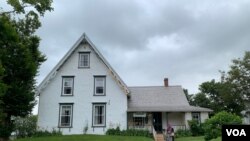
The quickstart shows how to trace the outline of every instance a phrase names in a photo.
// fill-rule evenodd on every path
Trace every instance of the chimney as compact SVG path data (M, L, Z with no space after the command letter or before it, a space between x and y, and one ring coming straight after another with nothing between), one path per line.
M164 78L164 86L167 87L169 86L168 79L169 78Z

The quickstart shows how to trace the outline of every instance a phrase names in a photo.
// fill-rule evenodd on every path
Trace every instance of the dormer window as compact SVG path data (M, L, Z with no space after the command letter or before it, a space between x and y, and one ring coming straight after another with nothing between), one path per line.
M98 96L102 96L105 95L105 89L106 85L105 87L106 83L105 85L106 81L106 77L104 76L94 76L94 89L95 87L94 91L94 95Z
M89 68L90 66L90 52L79 52L79 58L78 67L81 68Z
M72 96L73 94L74 81L74 77L72 76L63 76L62 79L62 96Z

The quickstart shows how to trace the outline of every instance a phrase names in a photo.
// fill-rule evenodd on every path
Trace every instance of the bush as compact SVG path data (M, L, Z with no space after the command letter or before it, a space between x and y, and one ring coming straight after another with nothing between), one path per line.
M52 136L61 136L62 134L62 132L58 130L58 131L53 129L52 132L50 132L46 130L42 131L44 130L38 130L31 136L33 137L37 137Z
M46 130L38 130L37 127L37 116L29 116L24 118L18 117L16 117L14 121L14 131L17 139L18 138L33 137L50 136L58 136L63 134L61 132L54 129L51 132Z
M14 131L16 134L16 136L17 138L30 137L34 134L35 134L37 126L37 116L29 116L24 118L18 117L16 117L14 121Z
M106 135L113 135L128 136L141 136L148 137L152 138L154 136L147 130L132 129L124 130L120 130L120 129L118 126L116 129L112 128L107 130L106 133Z
M199 123L197 123L199 122L195 120L192 120L188 121L188 122L190 129L190 130L192 134L192 136L203 136L204 134L203 124Z
M217 137L221 136L221 131L222 125L235 124L242 124L242 122L241 117L234 114L223 111L216 114L212 117L211 118L206 120L204 124L204 128L205 134L204 139L207 141L217 138Z
M180 129L178 129L175 133L175 137L185 137L192 136L192 134L190 130Z

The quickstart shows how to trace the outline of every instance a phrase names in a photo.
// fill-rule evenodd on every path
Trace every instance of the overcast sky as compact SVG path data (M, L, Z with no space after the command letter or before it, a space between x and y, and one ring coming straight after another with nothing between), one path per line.
M47 61L42 64L37 80L39 84L44 78L66 53L83 33L84 31L128 86L150 86L163 85L163 78L168 77L170 85L180 85L184 88L188 89L189 93L197 93L199 85L204 82L214 79L219 80L220 76L219 70L228 70L231 63L231 60L243 56L245 51L250 50L250 0L159 0L155 1L151 0L68 0L54 0L53 6L55 10L47 14L41 19L42 26L37 33L41 38L40 50L47 56Z

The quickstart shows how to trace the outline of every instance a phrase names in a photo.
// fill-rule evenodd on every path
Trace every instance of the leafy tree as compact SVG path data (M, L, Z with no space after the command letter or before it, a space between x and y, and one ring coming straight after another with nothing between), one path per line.
M205 134L204 139L207 141L214 139L220 136L221 136L221 131L222 125L235 124L242 124L242 122L241 117L234 114L223 111L216 114L212 117L211 118L206 120L204 124L203 123Z
M185 95L190 105L195 106L203 107L208 108L210 108L210 101L207 96L203 93L193 94L189 94L187 89L183 89Z
M183 89L183 91L189 103L189 104L193 105L191 104L192 102L192 97L193 95L188 93L188 90L187 89Z
M201 92L200 96L201 95L204 95L208 98L210 102L210 106L209 107L214 110L214 114L215 113L222 111L225 111L233 113L236 113L237 115L241 115L240 113L244 108L244 103L241 97L238 93L234 91L234 85L228 82L215 82L215 80L210 80L212 81L202 83L199 88Z
M5 84L3 83L1 79L2 79L4 71L3 67L2 66L0 61L0 105L4 104L3 103L3 102L2 98L7 89ZM4 117L3 112L1 107L0 110L0 122L1 124L1 119Z
M5 10L1 6L0 17L0 56L1 68L5 71L0 71L2 73L0 79L1 77L0 87L5 87L5 91L0 90L0 110L2 114L0 118L0 141L8 140L8 138L13 130L12 122L11 121L11 117L15 116L19 116L23 117L29 114L35 104L35 77L37 73L39 67L41 63L45 61L45 56L41 54L38 48L39 47L40 39L39 37L35 35L35 31L41 26L39 19L39 17L44 15L46 11L50 11L53 10L51 6L52 0L7 0L7 2L13 9L9 11Z
M211 103L208 97L203 93L199 93L194 95L193 94L192 99L190 105L195 106L203 107L207 108L211 108Z
M231 62L233 63L230 68L229 73L228 71L227 81L235 85L237 87L234 87L236 92L240 94L244 100L250 101L250 51L246 51L244 56L241 60L241 58L235 59Z

